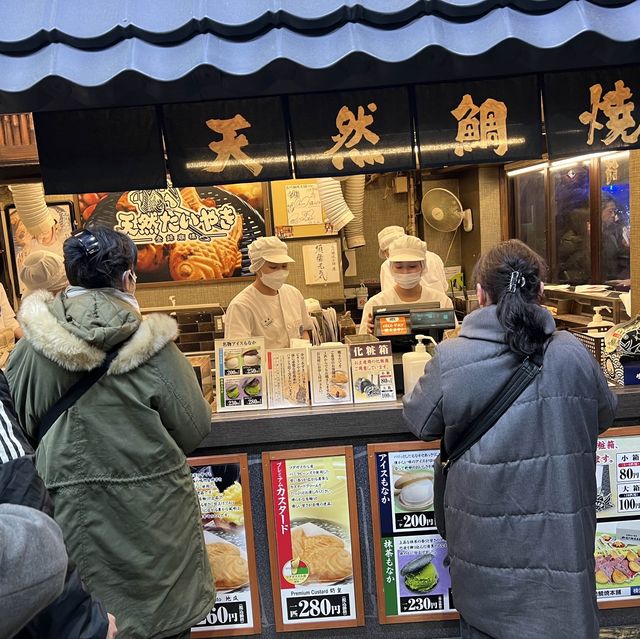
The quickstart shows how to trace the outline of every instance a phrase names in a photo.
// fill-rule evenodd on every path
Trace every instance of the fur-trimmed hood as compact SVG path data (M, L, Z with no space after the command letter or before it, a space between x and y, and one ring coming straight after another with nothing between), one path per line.
M166 315L152 313L143 319L129 304L103 290L93 290L71 299L62 294L54 298L48 291L36 291L23 300L18 316L25 337L36 351L67 370L75 372L91 370L101 364L107 351L128 339L110 366L107 374L114 375L126 373L142 365L178 336L178 327L174 319Z

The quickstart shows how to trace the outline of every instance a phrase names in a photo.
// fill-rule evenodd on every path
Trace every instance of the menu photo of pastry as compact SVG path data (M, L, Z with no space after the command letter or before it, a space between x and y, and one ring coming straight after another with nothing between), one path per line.
M216 589L219 592L244 589L249 585L249 572L247 558L245 549L219 536L205 530L204 535L207 554Z
M267 234L261 183L219 186L173 188L158 190L87 194L79 195L81 214L85 224L106 225L128 234L138 246L138 261L136 267L139 284L160 282L205 281L251 276L249 269L248 245L256 239Z
M420 512L432 509L434 493L433 484L433 470L416 470L405 472L394 469L393 475L394 481L394 504L396 512Z
M347 346L341 346L337 347L319 346L309 349L310 363L310 374L312 395L311 399L314 405L326 405L346 403L352 403L352 391Z
M199 499L207 554L217 591L237 590L245 588L249 582L249 571L247 559L243 496L240 474L239 464L205 465L192 470L192 478Z
M314 519L310 520L294 520L291 525L291 537L292 553L291 568L292 572L304 571L306 574L304 580L298 580L299 587L311 587L315 584L334 584L339 583L346 584L352 580L353 572L353 562L350 543L345 531L339 524L325 520Z
M640 586L640 530L636 528L637 523L633 521L610 524L598 524L597 528L595 546L595 578L598 597L616 597L629 596L637 593ZM621 529L630 529L631 536L622 533Z

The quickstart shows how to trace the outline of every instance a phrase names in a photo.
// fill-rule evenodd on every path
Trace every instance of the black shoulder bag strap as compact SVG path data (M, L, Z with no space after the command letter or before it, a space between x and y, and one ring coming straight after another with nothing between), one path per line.
M105 375L110 365L117 355L121 347L127 342L123 342L113 349L107 352L103 361L99 366L89 371L66 391L45 414L38 425L36 432L36 444L39 444L58 418L77 401L100 379Z
M443 458L443 453L447 454L444 447L444 436L441 441L441 460L445 474L451 464L458 459L490 429L516 400L539 373L543 363L537 364L527 357L511 379L493 399L474 422L471 427L449 455Z

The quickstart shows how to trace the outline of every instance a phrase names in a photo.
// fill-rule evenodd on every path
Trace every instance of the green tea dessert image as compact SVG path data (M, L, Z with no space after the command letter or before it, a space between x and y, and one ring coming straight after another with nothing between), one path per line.
M230 384L226 389L226 396L230 399L237 399L240 395L240 389L238 385L236 384Z
M439 576L435 566L432 562L434 556L430 554L426 554L408 563L402 568L400 572L404 579L406 587L410 590L416 592L428 592L434 588L438 582Z
M244 392L251 397L255 397L260 395L262 390L261 385L261 380L258 378L253 378L248 380L243 387Z

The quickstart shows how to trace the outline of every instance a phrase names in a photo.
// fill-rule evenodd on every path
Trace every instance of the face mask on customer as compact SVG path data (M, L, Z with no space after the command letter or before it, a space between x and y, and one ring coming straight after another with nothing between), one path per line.
M423 274L419 271L414 273L396 273L392 272L392 276L394 280L397 285L404 289L410 289L416 286L420 281Z
M287 279L289 275L288 270L277 270L277 271L265 274L264 272L261 277L263 284L272 289L276 291L280 289Z

